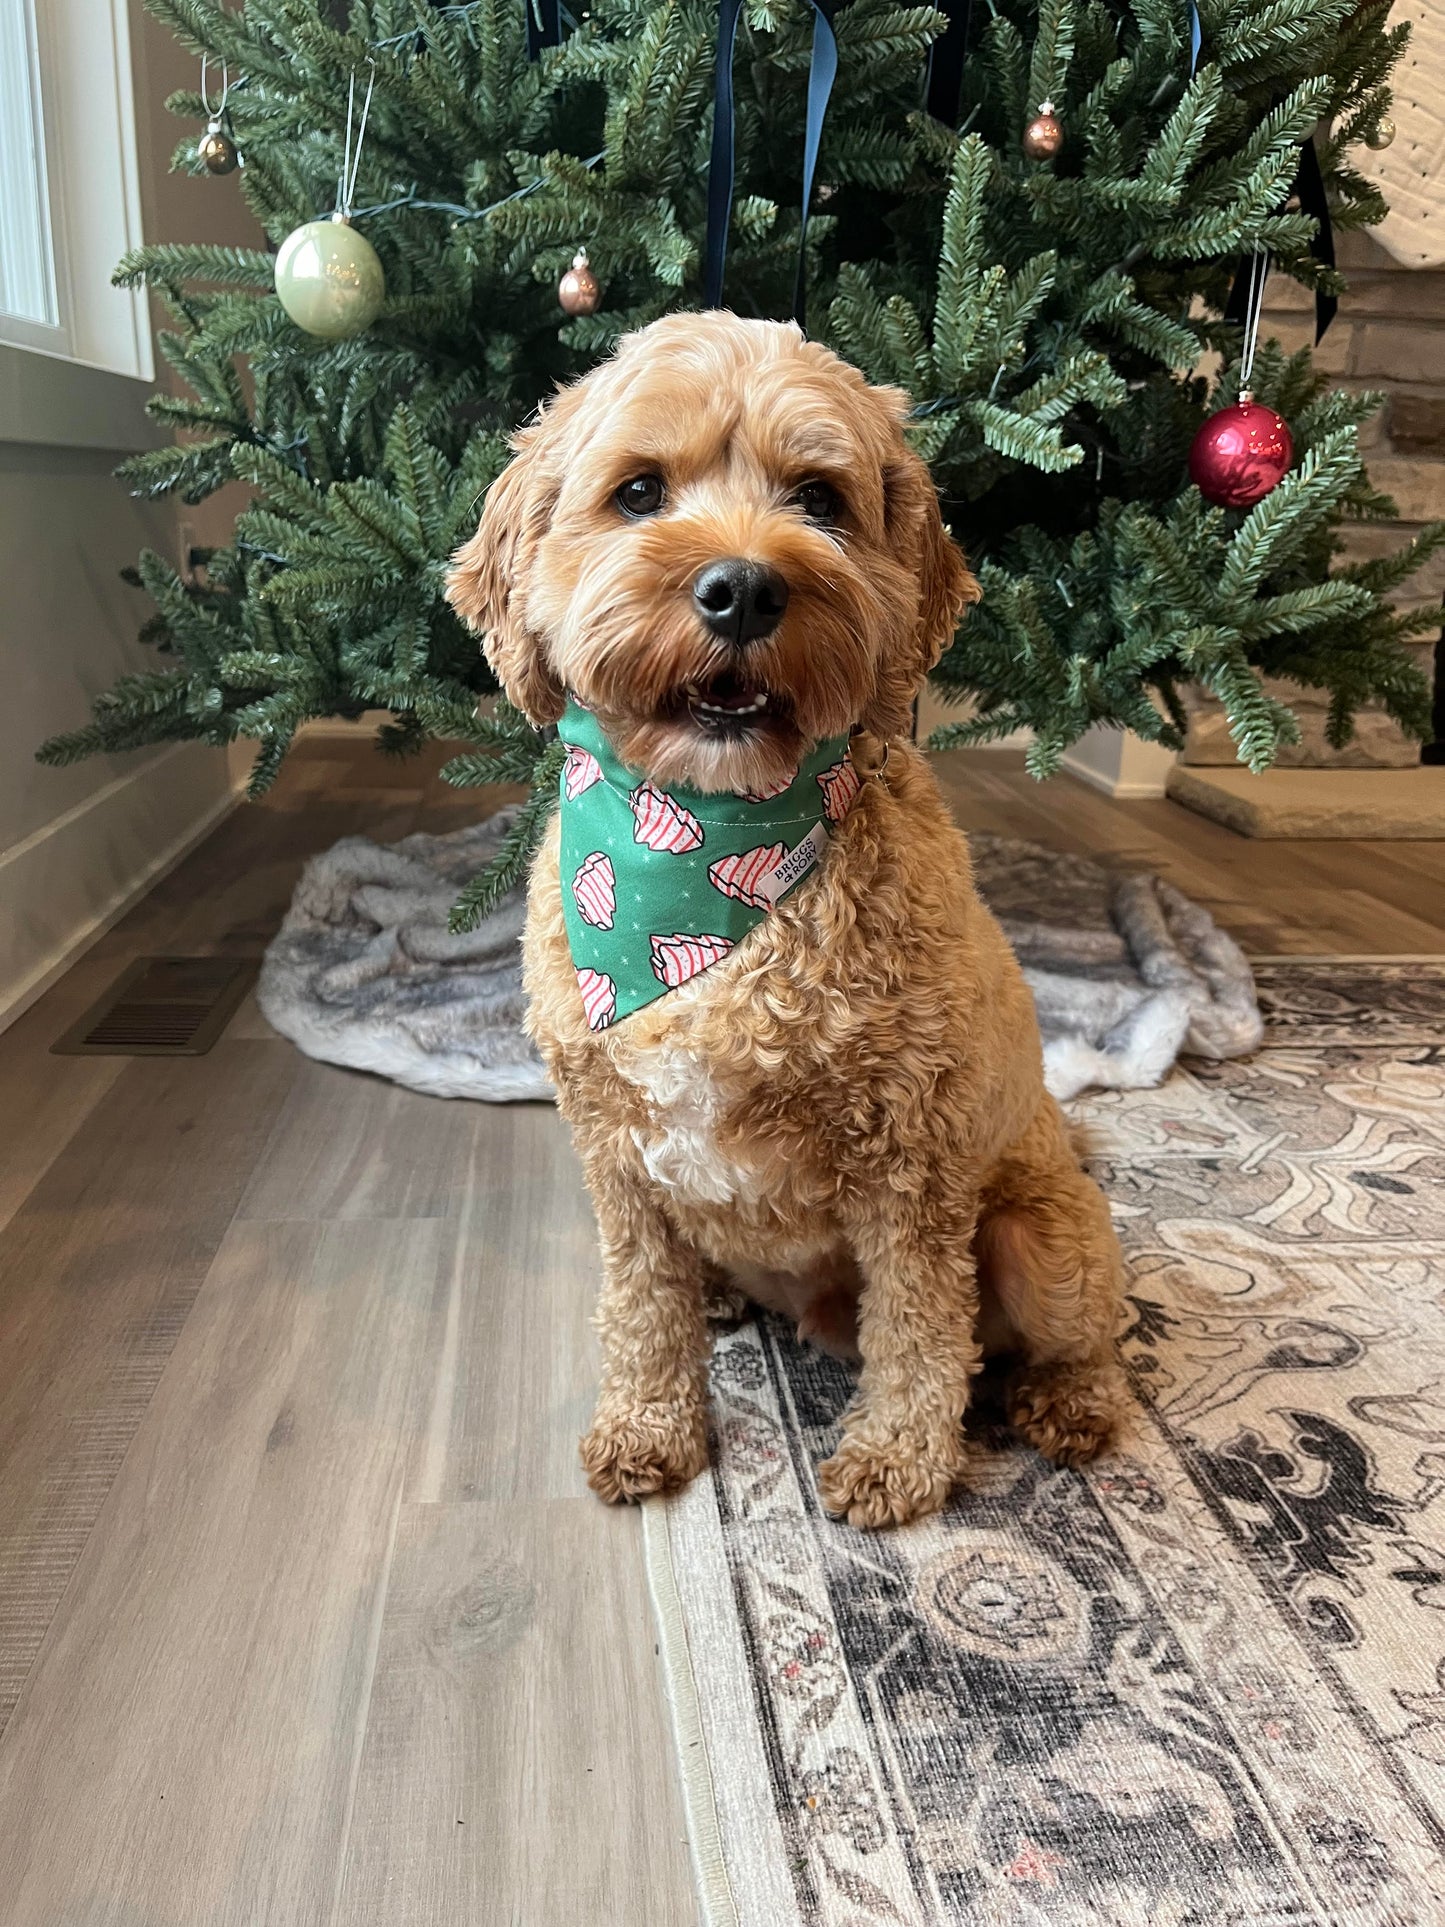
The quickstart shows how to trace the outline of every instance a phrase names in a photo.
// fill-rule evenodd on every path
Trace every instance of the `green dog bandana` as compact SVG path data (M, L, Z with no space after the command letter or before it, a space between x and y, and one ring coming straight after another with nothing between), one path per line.
M622 765L592 714L571 700L558 729L568 751L561 775L561 882L569 946L590 1028L602 1030L717 963L813 869L862 785L843 735L817 745L788 782L763 793L704 793L660 786Z

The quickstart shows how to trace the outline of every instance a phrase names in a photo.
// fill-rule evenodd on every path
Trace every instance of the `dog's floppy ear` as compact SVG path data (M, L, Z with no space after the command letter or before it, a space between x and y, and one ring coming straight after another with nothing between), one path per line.
M545 458L554 436L550 410L537 424L513 437L514 457L489 489L477 532L455 553L446 582L446 597L460 617L483 636L485 656L510 700L538 726L557 721L565 705L565 694L546 659L544 639L526 624L525 581L535 550L548 529L560 486L548 473Z
M887 658L878 665L874 695L862 719L865 727L885 738L909 733L913 700L927 675L952 640L962 611L980 598L981 590L942 520L936 491L927 465L905 445L884 466L885 518L889 539L899 554L910 557L919 591L915 621L902 620Z

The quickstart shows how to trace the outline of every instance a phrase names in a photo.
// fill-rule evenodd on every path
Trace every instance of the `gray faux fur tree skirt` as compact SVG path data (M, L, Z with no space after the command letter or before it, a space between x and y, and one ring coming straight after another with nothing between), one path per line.
M518 945L524 909L521 891L513 893L477 931L462 937L449 934L446 916L462 885L488 862L513 818L506 809L472 828L444 836L414 835L390 847L351 837L307 863L284 922L266 954L257 995L268 1022L311 1057L377 1073L431 1095L501 1101L550 1098L550 1085L521 1028L523 1010ZM975 834L971 840L979 888L1013 941L1039 1009L1050 1089L1063 1098L1089 1087L1131 1088L1158 1084L1182 1051L1217 1059L1243 1055L1260 1043L1262 1028L1249 963L1208 914L1156 876L1112 874L1096 863L1015 840Z

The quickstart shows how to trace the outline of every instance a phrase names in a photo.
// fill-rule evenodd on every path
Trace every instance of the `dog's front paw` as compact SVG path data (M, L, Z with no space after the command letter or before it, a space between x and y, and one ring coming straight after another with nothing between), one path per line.
M962 1444L943 1448L898 1435L883 1443L845 1434L837 1452L818 1468L818 1486L826 1510L856 1527L873 1529L903 1524L940 1510L962 1472Z
M580 1457L590 1487L611 1504L680 1488L706 1468L708 1457L705 1417L701 1406L640 1405L598 1413L591 1429L580 1441Z

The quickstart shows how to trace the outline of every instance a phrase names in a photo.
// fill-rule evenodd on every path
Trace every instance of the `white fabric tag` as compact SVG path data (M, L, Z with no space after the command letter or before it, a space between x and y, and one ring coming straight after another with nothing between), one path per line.
M831 838L826 821L820 820L798 844L781 859L771 872L760 879L755 887L771 908L816 865Z

